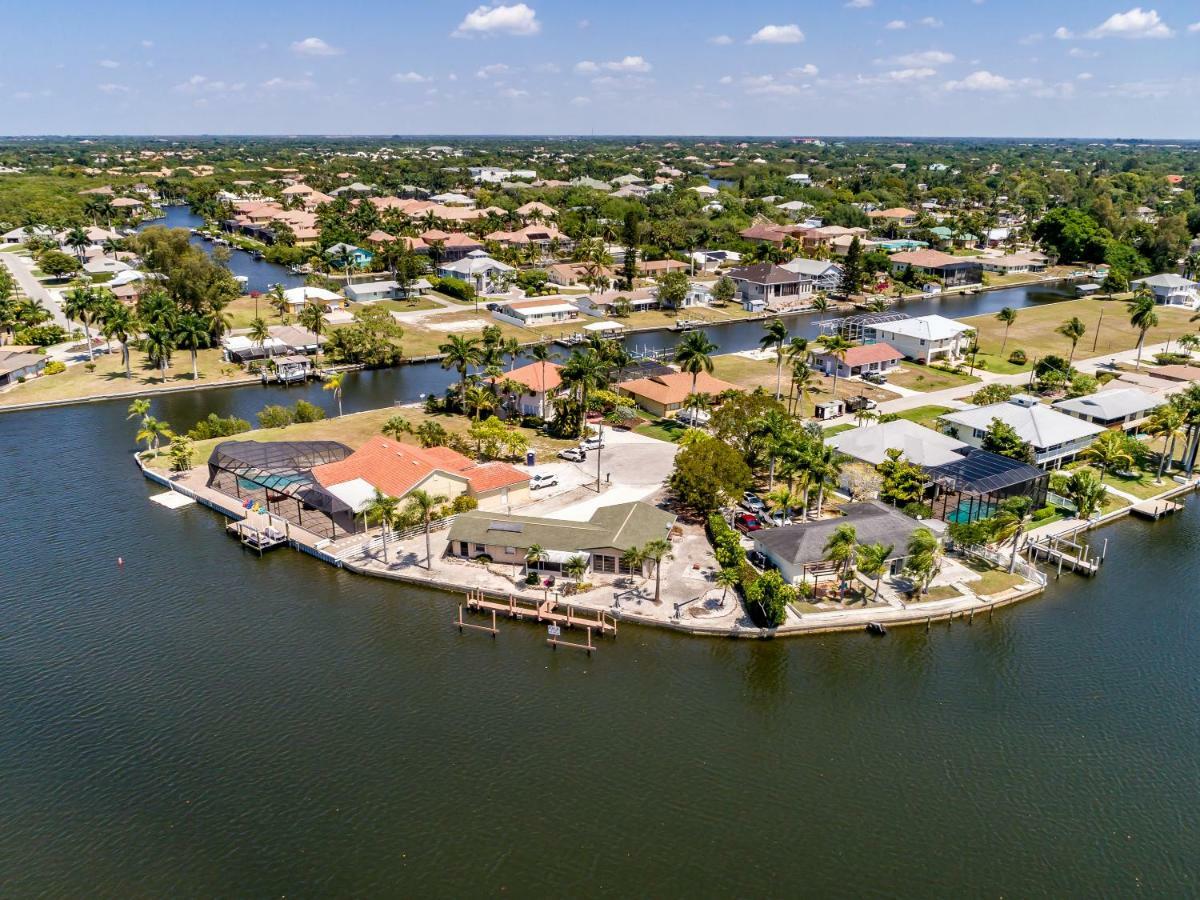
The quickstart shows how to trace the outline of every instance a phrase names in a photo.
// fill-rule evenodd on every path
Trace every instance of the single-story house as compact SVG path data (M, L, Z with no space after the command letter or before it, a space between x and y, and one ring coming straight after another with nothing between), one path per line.
M598 508L586 522L528 516L487 514L479 511L472 511L459 515L450 527L447 553L464 558L473 558L485 555L497 563L524 565L527 551L536 544L543 549L545 558L529 567L542 571L559 572L572 557L583 556L594 574L647 576L653 570L653 563L648 561L638 570L632 570L621 562L622 556L630 549L643 546L651 541L668 538L677 516L643 502L636 501Z
M1012 254L996 257L976 257L984 271L1002 274L1015 274L1043 272L1046 268L1045 260L1022 254Z
M893 273L898 274L907 269L941 279L946 287L976 284L982 283L982 266L975 257L958 257L935 250L923 249L894 253L889 260Z
M612 290L599 293L591 293L578 298L575 302L580 311L588 315L601 318L611 316L619 300L627 301L631 312L645 311L658 308L659 304L655 287L645 287L627 291Z
M894 576L902 570L907 556L907 545L913 533L926 527L937 535L945 528L940 522L918 521L879 501L869 500L842 506L844 516L752 532L755 547L781 574L787 583L798 583L821 574L830 574L835 568L828 560L825 546L838 527L848 525L854 528L859 544L879 543L893 547L885 572Z
M521 300L504 302L492 311L493 317L501 321L506 321L518 325L532 327L574 320L580 317L580 309L565 297L548 297L539 299Z
M1106 429L1102 426L1084 421L1053 409L1028 395L1019 394L1004 402L947 413L942 417L947 424L947 433L980 449L993 421L998 419L1014 428L1019 438L1033 447L1036 462L1040 467L1057 466L1074 458Z
M494 389L503 396L502 386L507 382L514 382L525 389L512 399L520 415L533 415L547 418L553 415L551 402L558 392L562 384L561 373L562 367L552 362L535 362L507 371L502 375L489 379Z
M1200 306L1200 284L1177 274L1165 273L1135 280L1130 283L1135 287L1146 287L1151 291L1158 303L1167 305L1182 306L1194 309Z
M587 267L581 263L564 262L550 265L545 268L549 282L563 286L571 286L582 284L587 272ZM597 274L611 280L614 274L613 270L608 267L601 267Z
M831 376L835 373L840 378L862 375L869 372L886 372L894 368L905 356L885 341L848 348L840 357L817 349L812 351L811 356L815 366L825 374Z
M422 277L411 282L406 292L397 281L388 279L348 285L345 289L347 297L352 301L362 303L369 303L387 299L402 299L408 296L418 295L431 289L431 283Z
M528 502L529 475L505 463L499 462L477 463L446 447L425 448L392 440L382 436L374 436L344 459L317 466L312 470L313 477L323 488L349 505L357 514L373 499L375 489L387 496L402 499L418 488L450 500L465 495L476 498L481 508L499 509Z
M493 259L481 250L473 250L460 260L440 264L438 268L438 277L459 279L472 285L478 294L489 294L501 291L509 273L515 271L512 267Z
M0 347L0 387L6 386L17 383L23 379L29 379L40 374L48 362L48 358L42 353L33 352L33 347Z
M1078 419L1108 428L1122 428L1142 420L1162 402L1152 395L1135 387L1112 387L1091 395L1061 400L1052 404L1053 408Z
M326 258L333 261L335 265L342 265L346 256L351 257L353 268L364 268L370 265L374 255L369 251L344 243L337 243L326 249L325 254Z
M333 309L342 308L345 304L345 299L338 294L323 288L312 286L301 286L285 290L284 295L286 302L293 313L297 312L307 304L312 303Z
M940 360L952 361L962 358L970 345L970 335L974 330L954 320L934 314L894 321L869 323L863 326L863 339L868 342L886 342L908 358L925 364Z
M852 459L872 465L878 465L886 460L888 450L899 450L907 461L927 468L952 462L962 457L960 451L968 446L963 442L908 420L899 419L893 421L861 426L827 437L826 443Z
M674 372L620 382L616 387L617 392L633 398L641 408L658 417L669 417L683 409L685 399L692 393L692 375L688 373ZM695 392L712 398L730 390L739 390L738 386L701 372L696 379Z
M687 272L689 268L688 264L674 260L667 259L661 260L639 260L637 266L639 275L652 278L666 273L679 271Z

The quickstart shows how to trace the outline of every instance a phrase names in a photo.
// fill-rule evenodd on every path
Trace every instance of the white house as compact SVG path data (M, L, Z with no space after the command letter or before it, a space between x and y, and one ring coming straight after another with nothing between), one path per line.
M928 363L940 360L958 360L966 353L973 329L954 320L934 314L888 322L878 322L864 327L863 337L866 342L884 341L899 351L907 358L923 363Z
M1096 436L1106 431L1104 427L1065 414L1040 403L1037 399L1028 395L1016 395L1008 401L944 414L943 419L948 425L950 435L982 450L984 438L995 419L1011 426L1020 438L1033 448L1036 463L1044 468L1052 466L1057 467L1073 458L1093 442Z
M400 285L395 280L382 280L355 284L347 285L345 291L347 298L354 302L369 303L387 299L398 299L401 295Z
M899 450L906 461L922 466L932 467L962 460L960 450L968 445L963 442L908 420L900 419L890 422L866 425L835 434L826 439L826 443L848 457L872 465L878 465L886 460L888 450Z
M1061 400L1052 404L1055 409L1081 420L1108 428L1124 427L1140 421L1161 402L1158 398L1135 387L1115 387L1091 395Z
M493 259L481 250L473 250L460 260L441 264L438 269L439 277L455 278L471 284L479 294L497 293L504 289L507 274L515 271L512 267Z
M1200 306L1200 284L1173 273L1166 273L1131 281L1133 287L1144 286L1149 288L1158 303L1166 305L1182 306L1194 309Z
M806 173L793 173L786 176L786 180L792 184L807 185L813 183L810 175Z
M576 320L580 315L579 308L562 296L528 300L515 300L502 303L491 312L495 319L523 326L538 326Z
M782 268L812 279L816 289L832 292L838 290L844 271L843 266L832 261L811 259L803 257L797 257L789 262L781 264Z
M284 290L284 297L289 307L293 313L297 312L307 304L312 303L328 307L341 307L344 301L342 297L336 293L319 287L311 286L302 286Z

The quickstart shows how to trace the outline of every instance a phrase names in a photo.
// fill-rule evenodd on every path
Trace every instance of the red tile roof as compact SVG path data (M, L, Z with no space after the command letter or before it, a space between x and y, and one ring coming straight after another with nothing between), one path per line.
M885 342L856 346L845 351L844 362L846 366L853 367L871 363L898 360L903 358L903 354ZM814 355L820 357L830 355L817 350Z
M676 372L669 374L621 382L618 387L637 397L641 397L665 405L680 403L692 392L692 374ZM738 390L738 386L718 379L707 373L701 372L696 381L696 393L711 395L717 395L729 390Z
M524 366L516 368L496 378L491 379L494 384L508 380L517 382L536 392L540 392L557 389L562 383L560 375L562 367L550 362L543 363L535 362ZM544 370L544 384L543 381L543 368Z

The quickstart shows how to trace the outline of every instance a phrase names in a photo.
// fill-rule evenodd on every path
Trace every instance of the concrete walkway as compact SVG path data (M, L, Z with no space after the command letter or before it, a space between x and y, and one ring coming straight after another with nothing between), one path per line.
M70 331L71 325L63 313L59 295L43 286L32 273L33 264L31 259L9 252L0 254L0 258L10 271L23 292L27 297L40 303L52 314L54 323Z

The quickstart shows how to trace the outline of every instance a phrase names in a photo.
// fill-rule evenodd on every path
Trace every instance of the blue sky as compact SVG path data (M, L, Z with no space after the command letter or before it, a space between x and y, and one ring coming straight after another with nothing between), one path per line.
M1124 0L928 0L833 0L821 4L752 0L742 3L611 0L594 4L525 0L488 6L445 0L437 2L175 2L128 0L108 5L62 0L55 4L7 3L0 18L6 49L0 60L0 133L257 133L284 134L379 133L768 134L1045 136L1200 138L1200 4L1178 0L1137 7Z

